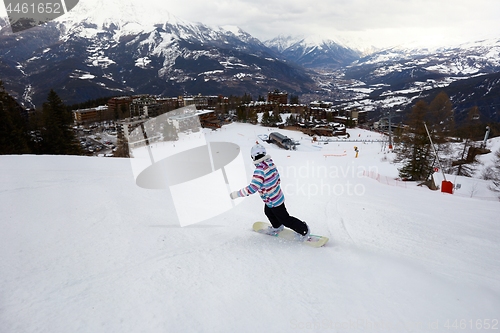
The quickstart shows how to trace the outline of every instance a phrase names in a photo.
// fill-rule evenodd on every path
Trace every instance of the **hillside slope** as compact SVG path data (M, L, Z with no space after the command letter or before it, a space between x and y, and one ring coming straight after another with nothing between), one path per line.
M395 165L383 161L386 156L376 133L357 130L350 135L366 142L311 143L310 139L297 132L283 132L301 142L298 150L290 152L265 144L280 169L289 212L309 223L313 232L331 237L326 247L317 249L260 235L251 231L252 222L264 219L263 204L257 196L247 198L235 208L210 220L184 228L179 227L169 191L142 189L135 186L129 160L62 156L0 156L0 207L2 212L0 242L0 326L4 332L290 332L297 330L311 332L388 332L449 332L455 320L464 320L466 327L460 332L475 332L477 323L497 323L500 304L500 226L498 222L499 202L431 192L409 183L405 187L386 185L364 176L358 171L367 170L391 177L395 174ZM208 140L234 141L247 152L261 134L269 133L266 128L240 124L233 124L205 134ZM353 145L360 147L360 158L354 159ZM246 159L248 176L252 173L252 164Z

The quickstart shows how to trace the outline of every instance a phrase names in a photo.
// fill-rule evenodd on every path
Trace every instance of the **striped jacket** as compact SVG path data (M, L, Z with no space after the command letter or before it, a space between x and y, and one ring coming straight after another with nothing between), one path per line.
M280 177L277 169L269 154L264 157L253 162L257 168L254 171L252 179L249 185L238 191L238 196L241 197L248 196L257 192L259 192L261 198L268 207L276 207L280 205L284 202L284 195L280 186Z

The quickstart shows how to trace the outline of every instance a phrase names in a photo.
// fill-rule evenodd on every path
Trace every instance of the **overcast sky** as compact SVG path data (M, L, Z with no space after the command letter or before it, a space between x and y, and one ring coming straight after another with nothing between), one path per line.
M489 38L500 38L500 0L313 0L219 0L215 1L199 0L140 0L140 4L145 4L149 1L161 2L170 13L185 21L200 22L209 25L236 25L263 41L281 34L289 35L318 36L335 40L343 40L352 45L367 47L371 45L378 47L385 47L411 43L417 46L433 46L446 45ZM3 7L0 14L6 15Z
M500 38L500 0L313 0L290 0L286 1L274 0L222 0L215 3L202 0L188 0L189 6L172 5L172 12L182 18L192 21L200 21L207 24L234 24L258 38L263 40L272 38L279 34L319 35L333 39L344 38L357 44L372 45L380 47L404 43L427 43L436 44L469 41L485 38Z
M222 0L215 2L199 0L172 1L172 13L184 19L192 21L200 21L207 24L228 24L237 25L261 40L269 39L281 34L319 35L333 39L342 38L366 45L387 46L407 42L441 44L441 43L471 41L484 38L500 38L500 0L312 0Z

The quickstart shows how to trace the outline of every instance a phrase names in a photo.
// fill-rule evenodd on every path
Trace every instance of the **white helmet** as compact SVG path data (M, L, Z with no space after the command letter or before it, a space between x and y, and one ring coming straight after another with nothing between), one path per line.
M265 147L260 144L255 144L251 149L251 156L254 161L266 155L266 151Z

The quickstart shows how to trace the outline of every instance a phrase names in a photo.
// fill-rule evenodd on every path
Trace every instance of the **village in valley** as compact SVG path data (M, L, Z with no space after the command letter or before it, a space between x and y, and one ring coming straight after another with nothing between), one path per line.
M350 138L346 128L361 126L368 129L388 130L387 121L368 123L367 111L351 110L340 110L334 106L332 102L320 101L315 101L308 104L299 104L297 98L292 96L289 100L288 93L276 90L268 93L266 99L260 97L258 101L253 101L249 98L233 98L220 96L204 96L200 94L195 96L183 96L168 98L148 95L123 96L110 98L105 105L89 108L73 110L74 129L80 141L81 146L86 155L110 156L126 156L127 149L123 146L131 132L149 119L179 108L194 105L202 127L216 129L234 121L255 124L260 124L271 127L299 131L316 139L324 137Z

